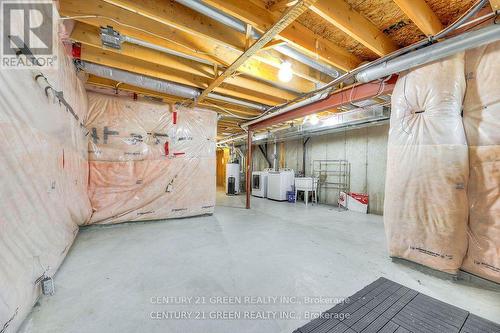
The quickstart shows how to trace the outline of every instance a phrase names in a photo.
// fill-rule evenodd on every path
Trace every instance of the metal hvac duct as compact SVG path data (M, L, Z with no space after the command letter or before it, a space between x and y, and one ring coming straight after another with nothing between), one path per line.
M246 24L242 21L205 4L200 0L175 0L179 3L217 21L230 27L240 32L245 33L246 31ZM316 69L317 70L334 78L339 77L339 72L331 66L319 62L286 45L275 46L277 51L307 65ZM255 39L260 38L261 34L253 29L251 36Z
M78 66L87 73L125 83L147 89L171 95L194 100L201 94L200 90L169 81L149 77L132 73L122 70L84 61L81 61ZM234 98L221 95L214 93L210 93L207 97L214 99L251 108L263 111L267 109L267 106L241 100Z
M177 2L202 14L211 18L240 32L245 33L246 31L246 24L238 19L237 19L218 10L205 4L199 0L174 0ZM253 29L251 36L256 39L257 39L261 36Z
M209 93L208 96L210 98L226 102L233 104L235 104L246 107L256 109L263 111L267 110L268 107L264 105L245 101L230 97L221 95L214 93Z
M495 41L500 40L500 25L494 24L481 29L465 33L422 49L418 50L389 61L380 64L362 71L356 75L356 79L360 82L366 83L369 82L422 65L445 58L452 55L463 51L481 46Z
M305 64L306 65L332 77L332 78L336 78L340 76L340 72L333 67L326 64L323 64L304 55L298 51L287 45L278 45L274 46L275 50L287 56Z
M136 86L159 92L190 99L195 99L200 95L200 91L196 89L175 83L135 74L122 70L108 67L84 61L82 61L79 66L82 69L88 73L101 77L106 78Z
M188 55L165 47L160 46L156 44L150 43L146 41L125 35L121 35L121 41L133 44L140 46L158 51L164 53L184 58L185 59L191 60L209 65L213 65L213 63L205 59L193 56Z

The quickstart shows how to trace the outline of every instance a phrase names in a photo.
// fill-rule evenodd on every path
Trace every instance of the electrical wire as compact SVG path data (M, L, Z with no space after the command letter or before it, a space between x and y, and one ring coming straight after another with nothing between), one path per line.
M469 31L477 27L478 26L487 22L493 18L493 24L498 24L497 20L499 16L499 14L491 13L495 15L488 15L483 19L477 22L475 22L475 24L462 31L466 32Z

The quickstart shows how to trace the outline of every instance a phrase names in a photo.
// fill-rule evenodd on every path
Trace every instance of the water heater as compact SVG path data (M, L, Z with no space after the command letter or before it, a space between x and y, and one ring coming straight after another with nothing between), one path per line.
M232 195L239 194L240 190L240 165L236 163L230 163L226 164L226 194Z

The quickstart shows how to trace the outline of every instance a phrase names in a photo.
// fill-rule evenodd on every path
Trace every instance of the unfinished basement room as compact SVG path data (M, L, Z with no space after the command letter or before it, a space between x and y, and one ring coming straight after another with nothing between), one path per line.
M500 78L500 0L0 0L0 326L2 333L500 333Z

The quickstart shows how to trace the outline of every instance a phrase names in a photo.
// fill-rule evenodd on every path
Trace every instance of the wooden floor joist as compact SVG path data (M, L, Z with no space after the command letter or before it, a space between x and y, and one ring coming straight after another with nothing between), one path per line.
M443 26L436 14L432 10L428 4L423 0L393 0L401 9L418 27L422 32L428 36L434 35L443 29Z
M192 57L200 58L211 64L216 64L220 66L226 66L235 61L244 52L235 48L225 47L220 43L209 39L197 38L191 34L157 22L149 18L116 6L97 0L78 1L74 0L60 0L61 14L65 16L76 17L77 21L93 27L97 29L102 26L111 26L123 35L138 39ZM240 67L239 72L255 77L280 87L284 85L278 80L279 62L274 61L275 53L271 50L248 61ZM297 77L288 85L290 89L299 92L306 92L312 90L316 82L326 82L330 80L317 71L303 64L291 59L292 67ZM95 14L99 17L90 17Z
M284 103L333 80L333 71L322 70L322 66L329 65L340 72L354 69L362 63L390 53L423 37L422 32L430 36L439 31L474 4L476 0L450 0L443 9L443 0L386 0L368 4L364 1L338 0L200 0L195 8L190 2L155 0L58 0L60 15L77 22L71 28L71 39L82 44L82 60L192 87L201 91L197 102L201 106L216 102L221 114L227 115L221 122L222 128L236 131L243 120L236 118L246 112L253 115L262 111L258 108L251 110L247 105L213 100L209 95L211 91L230 98L271 106ZM121 35L119 49L109 49L103 45L100 28L109 26ZM290 62L294 79L285 83L279 79L283 62ZM241 21L237 26L221 18L220 13ZM121 84L130 91L148 93L147 89ZM167 96L149 91L149 95L176 100L176 96ZM499 10L500 0L489 0L492 9ZM295 55L279 47L284 45L303 55ZM300 108L309 112L311 107ZM235 110L236 117L229 115Z
M491 8L492 6L493 11L497 11L500 10L500 0L490 0Z
M343 70L349 70L358 66L362 60L344 48L325 38L320 35L316 34L298 22L293 22L279 34L281 39L286 41L295 48L315 58L318 58L327 63ZM258 30L262 32L267 31L279 17L276 13L271 12L254 4L252 1L230 0L204 0L204 2L218 9L251 25Z
M173 103L182 101L182 98L175 96L166 94L116 81L109 79L98 77L94 75L89 75L87 82L88 85L111 90L116 90L131 93L135 93L139 95L153 97L161 99L168 103ZM261 111L240 106L217 100L208 99L199 106L215 110L217 112L221 112L221 108L242 117L253 117L261 114Z
M159 65L149 63L149 62L124 56L118 56L111 51L100 49L85 45L82 45L82 60L91 62L106 66L123 70L137 74L147 76L190 86L202 89L206 88L212 80L208 78ZM277 98L258 91L226 83L226 84L217 88L215 92L223 94L232 97L262 104L269 105L276 105L285 101L281 98Z
M198 98L197 102L203 101L206 96L211 92L222 84L224 80L237 71L239 67L243 64L282 31L299 16L307 10L316 0L304 0L299 2L284 13L284 15L251 46L234 62L205 89Z
M178 71L199 76L203 78L214 79L213 67L209 65L186 59L147 48L123 42L121 50L107 48L105 52L110 52L119 57L123 56L149 62L152 64L166 67ZM246 76L233 76L225 82L236 87L241 86L258 92L265 91L270 95L287 100L297 95L287 90L270 85L260 80L253 79ZM102 48L101 40L96 29L83 23L77 23L71 35L71 39L94 48Z
M201 14L174 1L144 0L139 1L129 0L102 0L110 4L151 19L160 23L191 34L198 38L209 39L216 42L222 43L229 47L236 47L237 49L244 50L246 41L245 35L233 29L222 23Z
M330 0L320 0L312 6L311 10L359 42L378 55L383 56L395 51L398 47L394 42L365 17L354 10L347 2L340 0L334 2Z

